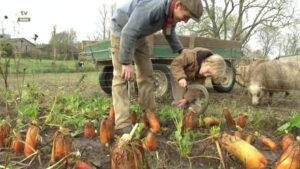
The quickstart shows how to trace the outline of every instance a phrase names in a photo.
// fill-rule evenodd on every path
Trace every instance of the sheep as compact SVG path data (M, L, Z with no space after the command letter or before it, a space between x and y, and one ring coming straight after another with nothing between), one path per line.
M254 67L252 67L251 73L249 76L248 90L252 97L252 105L258 105L262 97L268 92L270 97L272 96L273 92L278 92L283 91L285 92L291 90L300 90L300 71L299 67L297 63L289 62L284 62L276 60L267 61L261 62Z

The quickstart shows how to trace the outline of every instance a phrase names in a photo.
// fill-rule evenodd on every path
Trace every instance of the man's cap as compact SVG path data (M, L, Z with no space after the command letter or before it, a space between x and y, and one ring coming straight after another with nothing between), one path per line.
M179 0L182 5L190 12L192 19L196 21L197 22L199 22L203 12L202 0Z

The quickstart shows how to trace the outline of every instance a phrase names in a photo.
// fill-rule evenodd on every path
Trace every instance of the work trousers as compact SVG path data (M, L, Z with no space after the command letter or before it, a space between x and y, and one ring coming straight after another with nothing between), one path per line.
M156 106L154 96L154 83L153 70L152 63L150 59L150 49L146 38L141 38L136 44L133 58L135 71L136 75L136 79L138 90L138 102L140 105L142 111L148 109L155 112ZM113 74L112 88L112 92L113 104L115 112L115 128L120 129L131 125L130 114L130 108L129 110L130 103L130 99L128 95L127 81L123 80L122 75L122 65L120 62L119 50L120 48L120 38L113 35L111 36L112 56L112 60L114 69Z

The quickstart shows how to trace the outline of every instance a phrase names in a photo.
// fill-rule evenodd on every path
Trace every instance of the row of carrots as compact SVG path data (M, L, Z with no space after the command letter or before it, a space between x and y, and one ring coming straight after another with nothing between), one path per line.
M226 124L228 128L233 129L235 126L238 130L231 134L226 133L222 133L218 139L218 140L223 148L243 162L247 169L260 169L265 168L268 162L265 156L251 144L254 138L267 147L270 151L277 151L278 148L276 143L273 140L266 136L257 132L244 136L244 129L246 126L248 118L245 114L241 113L234 119L231 114L231 113L227 107L225 107L222 112L225 118ZM281 146L282 144L282 153L280 157L276 163L276 169L300 169L300 143L296 140L294 135L290 134L283 135ZM199 123L196 114L192 109L188 109L183 118L183 124L186 129L193 129L198 127ZM215 117L205 117L203 120L203 124L206 126L220 125L220 120Z
M10 145L11 150L16 154L24 152L25 157L28 157L35 153L38 154L38 146L40 142L40 129L38 126L36 120L30 123L26 133L25 141L22 140L20 133L14 133L14 137L10 142L10 130L11 130L10 126L6 121L2 121L0 125L0 147L5 147ZM51 151L51 155L50 164L55 163L64 158L68 156L72 153L72 143L73 139L68 128L61 128L56 131L53 137L53 142ZM92 169L92 167L79 159L77 159L74 168L77 169ZM64 166L68 165L67 158Z
M138 119L137 116L133 111L131 114L131 122L133 125L138 122L144 124L144 132L147 132L147 136L142 140L138 139L134 139L130 141L125 144L117 141L112 148L111 153L111 169L131 169L150 168L146 158L145 157L144 150L153 151L157 149L157 139L155 134L160 130L160 125L159 121L153 112L147 109ZM99 135L100 142L103 144L108 144L114 136L114 129L115 113L113 107L111 106L108 116L103 119L100 124Z
M153 151L157 149L157 139L155 135L159 130L160 129L160 125L159 121L153 112L149 110L146 110L138 119L136 114L133 111L131 114L131 121L133 125L138 122L144 124L144 131L148 133L146 137L143 141L143 147L148 150ZM100 124L99 131L99 138L101 143L103 144L107 144L113 139L114 135L114 129L115 113L113 107L111 106L108 116L103 119Z
M233 136L227 133L224 133L220 136L219 141L223 148L240 160L244 164L246 169L261 169L265 168L268 162L266 157L258 150L252 145L240 138L235 136ZM300 144L296 140L294 136L290 134L285 134L282 139L282 153L280 157L277 161L275 165L275 169L300 169Z

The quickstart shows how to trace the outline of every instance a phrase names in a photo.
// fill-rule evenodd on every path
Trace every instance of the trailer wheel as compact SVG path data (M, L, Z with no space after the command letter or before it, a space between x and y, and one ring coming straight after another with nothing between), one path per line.
M154 90L154 95L156 98L160 98L165 96L170 92L171 88L170 76L170 72L169 68L165 65L161 64L154 64L153 67L154 85L155 85ZM105 66L99 76L99 81L101 89L107 94L111 95L112 89L111 90L113 75L113 67L111 66Z
M161 64L155 64L153 65L154 77L154 83L155 87L154 92L154 96L157 98L161 98L168 95L167 94L171 91L170 71L167 65Z
M113 71L113 66L104 66L104 68L103 68L101 73L100 71L99 78L99 83L102 90L107 94L111 95L112 91L111 87L112 87Z
M234 86L236 79L235 80L236 73L235 69L230 61L226 60L227 66L226 75L225 79L222 83L218 84L213 82L213 81L212 79L212 84L214 89L219 92L230 92Z

